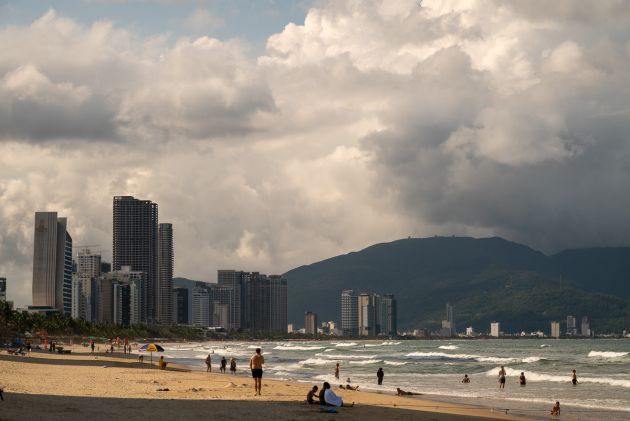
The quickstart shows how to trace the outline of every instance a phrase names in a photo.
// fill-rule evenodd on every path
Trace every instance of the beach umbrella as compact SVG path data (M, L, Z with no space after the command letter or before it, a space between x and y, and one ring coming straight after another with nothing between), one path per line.
M148 343L139 348L139 351L144 352L142 351L150 352L151 358L151 364L152 362L152 353L155 352L164 352L164 350L160 345L153 343Z

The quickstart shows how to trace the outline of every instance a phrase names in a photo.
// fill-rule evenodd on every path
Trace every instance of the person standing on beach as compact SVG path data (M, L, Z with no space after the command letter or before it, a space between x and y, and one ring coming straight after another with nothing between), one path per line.
M95 348L95 344L93 339L91 342L91 352L94 353Z
M378 385L382 385L383 380L384 376L384 373L382 368L379 368L377 372L377 377Z
M236 361L234 357L232 357L230 363L230 370L233 375L237 374L236 373Z
M526 385L526 378L524 374L524 372L521 372L519 379L520 385L521 387L525 387Z
M220 363L220 369L221 373L225 374L227 365L227 361L225 357L223 356Z
M205 360L205 361L207 368L207 372L211 372L211 354L208 354L208 355Z
M339 379L340 373L340 364L338 363L336 364L335 373L335 378L338 379Z
M257 348L254 355L250 358L250 367L254 381L255 395L261 395L261 387L263 371L264 357L262 356L261 349Z
M575 368L572 372L572 382L573 386L576 386L578 383L577 376Z
M504 389L505 388L506 376L506 371L504 367L505 366L501 366L499 373L499 387L500 389Z

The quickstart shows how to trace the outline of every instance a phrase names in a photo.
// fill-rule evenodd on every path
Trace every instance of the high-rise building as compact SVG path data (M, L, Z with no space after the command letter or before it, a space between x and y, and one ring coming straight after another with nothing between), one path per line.
M192 288L192 322L193 326L206 327L210 326L209 292L207 287L200 285Z
M308 334L316 335L317 333L317 328L318 324L317 319L317 314L313 312L309 311L308 310L305 314L305 319L304 323L305 333Z
M235 319L239 316L237 312L232 311L232 307L237 300L235 300L234 296L240 294L240 289L236 288L232 285L228 284L221 285L213 284L208 284L209 300L209 311L211 315L210 325L217 327L222 327L228 329L239 329L235 326L240 326L240 319ZM215 307L217 307L217 311L215 313ZM222 313L227 310L227 314Z
M341 293L341 328L343 336L358 336L359 332L358 311L358 299L353 290L343 290Z
M379 330L377 334L388 336L393 336L397 335L397 303L393 294L383 294L380 299L380 319L377 323Z
M6 302L6 278L4 277L0 277L0 302Z
M229 305L216 302L211 304L212 319L211 324L216 327L226 327L229 323Z
M145 288L146 282L146 273L143 271L133 271L130 266L123 266L121 270L108 273L97 279L93 286L92 291L98 291L94 300L98 299L98 308L96 312L100 322L124 325L132 325L141 323L143 289Z
M78 252L76 266L76 271L73 275L72 306L72 317L89 321L96 320L96 307L95 292L96 281L101 275L101 269L102 265L100 253L93 253L90 249L86 248Z
M288 287L286 279L280 275L270 275L267 279L269 286L269 303L270 307L269 312L269 328L266 330L275 331L285 331L288 323Z
M446 303L446 319L442 320L442 328L440 332L440 336L450 337L456 335L455 322L453 311L453 307L450 303Z
M159 295L158 318L159 323L166 324L172 323L173 315L173 299L172 295L173 283L173 269L174 261L173 238L173 231L172 224L168 223L160 223L158 233L158 282L159 286L158 291Z
M495 337L499 337L501 333L500 326L500 322L494 321L492 322L491 323L490 336Z
M57 212L35 212L35 221L32 294L34 307L46 307L58 310L60 313L70 316L72 312L72 239L67 230L67 218L58 218Z
M556 321L552 321L551 323L550 332L551 332L550 336L554 338L559 338L560 336L560 323Z
M191 324L188 316L189 312L189 292L187 288L181 287L175 287L173 290L173 309L174 317L173 321L177 324L186 325Z
M473 337L475 334L474 330L472 326L466 328L466 336L469 337Z
M359 336L376 336L375 321L375 313L374 298L373 294L363 293L358 296L358 330Z
M574 316L568 315L567 318L567 325L566 334L569 335L577 335L576 319Z
M581 335L586 337L590 337L592 334L590 324L590 320L588 316L583 316L581 320Z
M244 314L243 309L244 305L247 301L247 291L249 275L242 271L230 270L218 270L217 279L219 286L230 289L233 291L230 295L230 302L220 301L229 305L229 326L222 326L228 329L237 329L251 327L247 325L249 317Z
M116 196L113 200L113 271L119 271L124 266L130 266L132 271L140 271L146 273L146 287L142 289L141 310L140 321L154 324L157 320L159 304L158 265L158 205L148 200L140 200L130 196Z

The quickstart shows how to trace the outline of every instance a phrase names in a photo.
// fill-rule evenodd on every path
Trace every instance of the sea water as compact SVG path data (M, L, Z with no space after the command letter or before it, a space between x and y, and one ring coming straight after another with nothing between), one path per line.
M342 341L208 342L203 343L167 344L165 348L165 359L186 365L195 370L205 370L205 358L211 353L214 371L218 371L220 357L225 356L229 363L231 357L237 358L237 375L249 375L248 362L256 347L262 348L265 359L265 377L320 384L325 381L335 385L350 383L362 390L394 394L397 388L423 394L425 398L447 402L451 405L461 403L477 405L512 414L519 414L538 419L549 419L549 411L555 401L561 401L562 420L630 420L630 339L539 340L418 340ZM501 365L507 369L506 389L498 389L498 373ZM385 373L383 386L377 386L376 372L381 366ZM527 387L520 387L518 380L521 372L525 372ZM576 387L571 384L571 374L576 369L579 383ZM335 364L340 363L340 379L334 379ZM472 381L467 384L460 383L465 373Z

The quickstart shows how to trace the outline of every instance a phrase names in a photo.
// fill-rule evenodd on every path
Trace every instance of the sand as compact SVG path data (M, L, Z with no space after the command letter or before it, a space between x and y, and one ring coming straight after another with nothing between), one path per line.
M401 420L451 421L505 419L512 420L523 419L478 408L382 394L334 389L346 403L356 403L352 408L338 408L338 414L319 413L320 406L302 403L311 385L300 383L263 379L262 396L254 396L252 378L225 374L189 371L173 365L166 370L159 370L147 363L139 364L135 356L121 356L91 355L83 348L75 347L72 355L62 355L45 352L33 352L31 356L14 356L0 352L0 386L5 388L5 400L0 403L0 421L25 419L68 420L106 420L117 419L134 420L141 419L154 421L180 419L193 420L205 418L232 420L262 419L285 420Z

